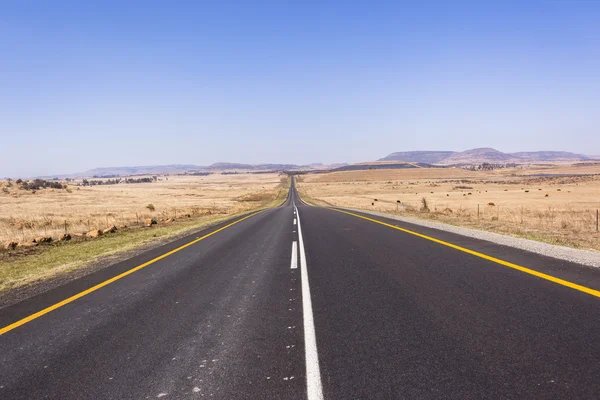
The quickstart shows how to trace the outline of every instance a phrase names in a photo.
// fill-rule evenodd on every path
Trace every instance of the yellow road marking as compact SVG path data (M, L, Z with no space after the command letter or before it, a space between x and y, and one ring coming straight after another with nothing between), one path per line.
M100 283L92 287L46 308L0 329L0 336L14 329L53 311L116 281L150 265L192 245L209 237L238 223L262 212L266 210L261 210L233 222L194 240L175 249L161 255L149 261L122 273L114 277Z
M546 274L509 262L475 251L447 242L422 234L403 228L374 219L350 212L332 208L330 209L379 224L437 243L449 247L496 263L555 283L596 297L600 297L600 291L596 290L568 281Z

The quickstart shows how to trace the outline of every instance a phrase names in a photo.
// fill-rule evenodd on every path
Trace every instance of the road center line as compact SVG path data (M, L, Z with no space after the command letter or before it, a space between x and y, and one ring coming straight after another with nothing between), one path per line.
M297 250L297 242L295 241L294 240L292 244L291 263L291 269L297 269L297 261L298 257Z
M294 218L293 223L295 226L296 224L296 218Z
M303 311L304 333L306 368L306 373L307 395L308 400L323 400L323 394L317 347L312 307L306 262L306 258L300 220L298 209L294 206L298 221L298 229L300 260L302 297Z

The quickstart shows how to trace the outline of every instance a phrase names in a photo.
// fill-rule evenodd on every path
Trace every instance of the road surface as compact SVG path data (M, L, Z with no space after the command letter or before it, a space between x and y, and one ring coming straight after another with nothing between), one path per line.
M364 217L304 204L292 186L287 202L281 207L230 221L148 252L18 304L0 310L0 399L171 399L206 398L231 399L468 399L495 398L533 399L597 398L600 392L600 271L458 235L376 217Z

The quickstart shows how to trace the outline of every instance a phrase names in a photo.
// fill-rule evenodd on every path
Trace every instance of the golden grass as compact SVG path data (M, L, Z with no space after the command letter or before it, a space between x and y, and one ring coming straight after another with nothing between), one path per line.
M528 237L552 243L600 251L600 237L596 232L596 210L600 208L600 175L563 177L535 177L538 173L551 174L562 174L566 171L583 168L584 174L600 174L600 165L595 167L559 166L553 168L529 169L524 173L520 170L502 170L487 172L472 172L468 178L459 171L450 169L400 170L352 171L306 176L298 184L300 194L318 204L377 211L386 213L407 215L524 237ZM430 212L421 211L423 197L427 201ZM435 170L440 172L435 178Z
M70 186L68 190L44 189L34 193L17 189L14 185L7 193L0 190L0 244L10 240L19 241L29 240L42 235L57 238L66 231L72 234L87 232L94 229L103 229L113 225L122 225L133 226L142 224L145 218L164 219L186 215L198 216L208 214L230 214L256 208L276 192L282 178L276 174L245 174L227 175L215 174L201 177L191 176L173 176L155 183L126 184L86 187ZM155 212L145 207L149 204L155 205Z
M330 173L305 175L305 182L346 182L369 181L378 181L410 179L453 179L462 178L467 179L477 177L477 173L459 168L408 168L404 169L382 169L350 171L342 171Z
M580 162L573 164L569 164L561 163L541 165L534 165L518 170L519 175L553 174L562 175L591 175L600 174L600 162ZM507 169L503 170L502 169L494 171L496 174L503 175L509 174L517 172L513 169Z
M109 257L114 257L124 252L128 251L173 237L191 230L199 229L232 217L223 215L202 216L195 220L148 229L128 230L91 240L56 244L13 256L0 259L0 294L9 290L57 276ZM113 260L118 261L118 257Z
M69 226L88 231L87 218L92 228L101 228L106 226L105 216L109 217L108 224L126 224L130 227L95 239L82 239L8 252L0 251L0 296L8 291L68 273L101 260L118 261L121 254L131 250L168 240L253 210L277 206L284 202L288 194L289 178L275 174L241 175L218 175L203 177L169 177L168 181L146 184L99 186L66 192L40 190L35 195L19 194L16 198L10 194L0 198L3 211L6 203L14 206L19 200L23 200L17 210L11 210L11 215L1 217L5 226L4 231L14 235L14 227L6 227L12 218L33 221L31 227L17 231L30 238L40 234L63 233L60 220L67 219ZM140 219L146 216L159 217L174 216L176 210L180 217L173 223L160 222L150 229L136 224L136 211ZM59 226L37 224L46 219L57 222ZM157 207L154 213L144 208L147 203L152 203Z

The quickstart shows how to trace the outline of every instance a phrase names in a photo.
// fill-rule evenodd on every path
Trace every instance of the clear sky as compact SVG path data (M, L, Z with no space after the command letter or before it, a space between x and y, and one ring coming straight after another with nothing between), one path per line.
M503 151L559 150L600 154L600 2L592 0L538 1L421 1L365 2L281 1L265 2L173 1L4 1L0 7L0 177L60 174L107 166L183 163L205 165L219 161L262 163L356 162L377 159L397 150L462 150L477 147L493 147Z

